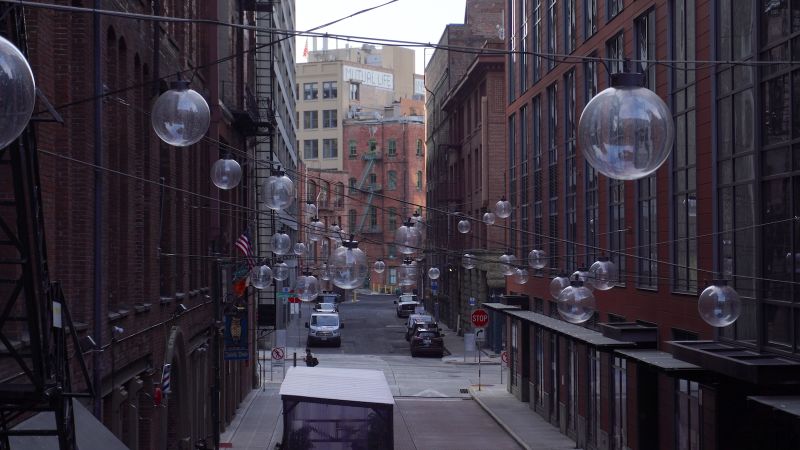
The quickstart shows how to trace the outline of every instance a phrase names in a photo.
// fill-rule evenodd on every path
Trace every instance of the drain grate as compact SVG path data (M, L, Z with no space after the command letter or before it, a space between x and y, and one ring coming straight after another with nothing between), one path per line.
M459 389L459 391L461 394L465 394L469 393L469 390L466 388L463 388Z

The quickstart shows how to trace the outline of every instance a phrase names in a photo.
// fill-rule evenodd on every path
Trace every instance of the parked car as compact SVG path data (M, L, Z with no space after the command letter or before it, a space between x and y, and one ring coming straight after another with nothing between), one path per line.
M410 352L412 357L422 354L430 354L440 358L444 356L444 351L443 334L437 329L418 328L410 340Z
M397 317L409 317L410 314L413 314L417 307L422 305L418 301L409 300L403 301L401 296L401 300L393 302L397 305L396 310Z
M438 326L435 322L432 316L425 314L411 314L407 320L406 327L405 339L409 341L411 337L418 328L438 329Z
M310 322L305 322L305 327L309 329L307 340L307 346L311 346L318 343L331 343L337 347L341 347L341 329L344 328L344 323L341 321L338 313L324 313L316 312L311 315Z

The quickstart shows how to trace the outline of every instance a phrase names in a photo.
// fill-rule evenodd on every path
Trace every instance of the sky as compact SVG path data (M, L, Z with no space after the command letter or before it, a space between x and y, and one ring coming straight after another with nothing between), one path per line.
M399 0L388 5L356 16L317 31L335 34L437 43L443 32L446 25L452 23L463 23L464 18L465 0ZM363 9L386 3L389 0L296 0L296 29L301 32L349 15ZM432 51L419 48L416 50L416 73L422 74L424 70L423 56L430 57ZM296 62L307 62L302 55L307 37L300 36L296 37ZM322 50L322 38L317 38L317 49ZM313 50L313 38L308 38L309 51ZM330 39L328 48L336 48L336 42ZM344 48L347 42L339 41L339 48Z

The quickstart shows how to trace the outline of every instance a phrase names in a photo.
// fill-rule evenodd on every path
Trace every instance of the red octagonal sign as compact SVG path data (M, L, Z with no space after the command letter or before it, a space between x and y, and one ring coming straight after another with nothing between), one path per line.
M471 315L471 320L474 327L483 328L488 324L489 318L488 314L485 310L481 309L476 309Z

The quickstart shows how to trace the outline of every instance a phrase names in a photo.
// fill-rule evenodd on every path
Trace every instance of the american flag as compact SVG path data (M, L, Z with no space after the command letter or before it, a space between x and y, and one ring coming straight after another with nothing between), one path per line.
M235 242L235 246L243 253L247 260L248 266L251 269L255 264L249 236L249 228L244 230L244 231Z

